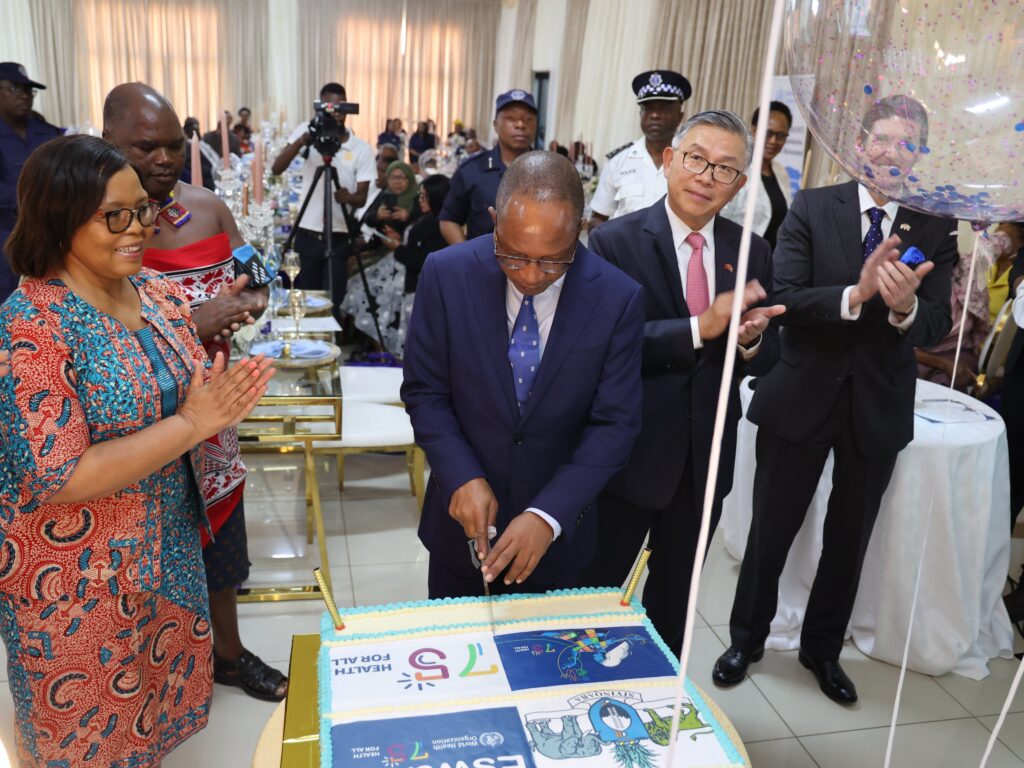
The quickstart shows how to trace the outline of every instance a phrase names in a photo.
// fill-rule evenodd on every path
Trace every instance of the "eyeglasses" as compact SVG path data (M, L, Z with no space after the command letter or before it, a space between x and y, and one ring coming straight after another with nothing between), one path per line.
M785 141L788 137L790 133L783 131L777 131L767 130L766 134L767 140Z
M153 226L159 213L160 207L157 202L150 202L135 209L123 208L107 211L98 211L94 214L95 218L105 217L107 227L110 233L117 234L124 232L130 228L136 217L143 228Z
M682 156L682 167L695 175L700 175L711 166L712 170L712 177L715 181L729 186L736 181L741 171L726 165L711 163L700 155L684 152Z
M536 264L544 274L556 275L566 272L573 262L576 254L576 245L573 246L572 255L568 260L555 260L533 259L524 256L501 253L498 249L497 237L495 236L494 254L501 264L511 271L519 271L531 264Z
M33 97L39 93L37 89L24 84L12 84L8 83L0 86L2 89L12 94L21 94L28 95L29 97Z

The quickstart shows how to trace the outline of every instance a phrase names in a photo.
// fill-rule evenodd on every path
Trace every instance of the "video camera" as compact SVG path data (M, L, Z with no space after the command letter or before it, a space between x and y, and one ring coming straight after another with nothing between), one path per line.
M308 128L314 148L324 157L332 157L337 153L341 146L346 131L335 115L359 114L359 104L347 102L332 103L316 100L314 104L314 117L310 122Z

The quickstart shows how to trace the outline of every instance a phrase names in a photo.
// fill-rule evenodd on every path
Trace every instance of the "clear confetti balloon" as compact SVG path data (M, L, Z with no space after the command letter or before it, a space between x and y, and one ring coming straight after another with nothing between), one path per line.
M887 197L919 211L978 222L1024 221L1024 0L789 0L785 44L788 68L796 97L814 136L852 177Z

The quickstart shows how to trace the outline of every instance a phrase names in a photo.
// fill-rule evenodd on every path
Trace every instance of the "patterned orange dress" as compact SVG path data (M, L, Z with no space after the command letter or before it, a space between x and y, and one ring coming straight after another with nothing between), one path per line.
M15 705L20 765L58 768L89 765L129 768L156 765L175 745L206 725L212 682L212 643L198 530L207 522L196 480L202 461L200 446L150 476L110 496L76 504L49 504L45 501L67 481L84 451L92 444L132 434L169 415L166 409L184 401L195 359L205 360L181 288L147 270L131 278L140 295L147 332L139 335L77 297L60 279L27 280L0 309L0 347L11 351L11 374L0 380L0 429L3 451L0 476L0 633L7 648L10 685Z

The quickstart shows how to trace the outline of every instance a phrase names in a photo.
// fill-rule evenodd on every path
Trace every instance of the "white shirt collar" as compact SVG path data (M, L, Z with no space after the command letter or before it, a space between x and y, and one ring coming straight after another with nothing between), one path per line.
M534 297L535 300L544 297L552 297L559 294L568 273L567 271L546 289L540 294ZM524 294L516 288L512 281L506 278L507 285L510 292L517 302L521 303L524 298Z
M870 208L881 207L891 222L894 220L899 208L899 203L889 200L884 206L878 206L872 197L868 189L863 184L858 184L858 191L860 210L861 214L866 213Z
M693 231L672 209L666 196L664 200L664 204L672 232L674 248L677 252L685 242L688 235ZM714 229L715 217L712 217L698 232L702 235L705 241L705 251L712 252L714 248Z

